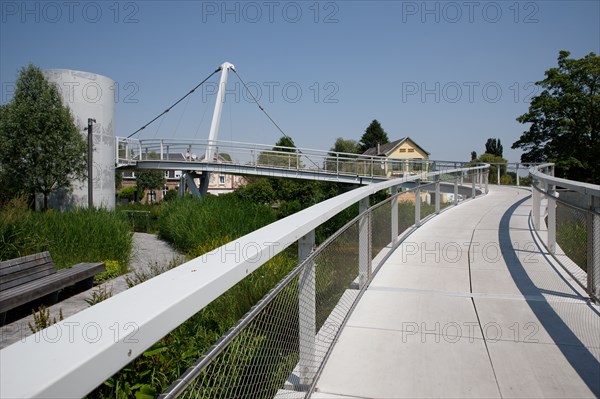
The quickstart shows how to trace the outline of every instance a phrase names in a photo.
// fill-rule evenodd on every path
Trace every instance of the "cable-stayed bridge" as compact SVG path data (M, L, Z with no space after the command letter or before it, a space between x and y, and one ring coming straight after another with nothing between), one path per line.
M318 151L219 141L213 134L205 141L120 139L116 157L121 168L184 170L193 173L223 172L333 181L363 185L257 230L70 317L0 351L0 397L81 398L147 351L152 345L288 247L297 245L298 265L209 349L161 394L162 398L424 398L437 397L510 398L592 398L600 396L600 193L600 186L555 178L552 164L536 165L528 171L533 183L530 187L489 186L489 165L471 165L458 162L414 162ZM316 241L315 230L341 212L358 203L358 215L321 243ZM373 205L371 195L386 192L387 199ZM441 191L455 193L451 201L442 201ZM432 205L424 203L425 192L434 193ZM173 159L172 154L183 154L183 159Z

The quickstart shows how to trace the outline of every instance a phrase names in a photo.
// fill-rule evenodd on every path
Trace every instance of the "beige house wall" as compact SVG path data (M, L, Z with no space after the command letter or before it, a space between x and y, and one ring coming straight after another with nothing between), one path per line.
M216 195L232 192L238 188L247 185L247 179L243 176L215 173L211 173L209 181L208 193ZM165 192L172 189L177 190L180 184L180 178L167 178L165 186L161 189L155 190L155 201L159 202L164 198ZM137 185L135 177L124 177L122 181L121 189ZM142 199L142 203L146 203L150 202L150 197L146 191L144 198ZM195 180L196 185L199 186L200 182L197 177Z

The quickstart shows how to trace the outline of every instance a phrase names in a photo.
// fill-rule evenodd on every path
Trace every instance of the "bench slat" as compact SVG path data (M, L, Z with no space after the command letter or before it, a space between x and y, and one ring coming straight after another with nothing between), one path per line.
M4 312L11 309L64 288L75 284L91 277L101 272L105 269L105 265L102 261L98 263L80 263L68 269L62 269L52 275L9 289L0 292L0 313Z
M26 256L6 261L0 262L0 290L6 290L47 276L57 272L49 252L45 252Z
M46 263L48 262L53 263L49 252L45 250L45 252L29 255L13 259L2 261L0 261L0 276L3 275L8 274L15 270L15 267L19 269L30 266L33 267L41 263Z

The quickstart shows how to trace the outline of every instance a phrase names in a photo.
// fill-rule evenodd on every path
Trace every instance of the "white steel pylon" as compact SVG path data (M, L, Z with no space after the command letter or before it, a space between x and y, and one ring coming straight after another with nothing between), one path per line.
M235 70L234 65L228 62L224 62L221 66L221 76L217 96L210 130L208 139L208 143L204 160L207 162L215 161L214 157L215 155L215 147L218 135L222 111L223 106L225 99L225 90L227 83L229 69Z

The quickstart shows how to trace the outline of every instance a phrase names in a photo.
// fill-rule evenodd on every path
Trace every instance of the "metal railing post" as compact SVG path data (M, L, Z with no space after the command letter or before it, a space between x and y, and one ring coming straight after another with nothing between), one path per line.
M520 187L519 170L519 163L517 163L516 166L516 183L517 187Z
M546 193L547 203L548 225L547 227L548 231L548 249L551 254L555 254L556 250L556 194L554 185L549 185Z
M316 311L315 278L315 266L314 261L306 264L298 276L299 304L299 381L301 386L306 386L311 384L317 370L315 338L316 334ZM313 230L298 240L298 262L301 263L312 253L315 243L315 231Z
M459 179L461 179L457 176L454 183L454 205L458 205L459 200L458 199L458 189Z
M415 192L415 227L419 227L420 225L420 209L421 205L420 188L420 180L417 180L416 183L417 184Z
M162 138L160 141L160 160L163 160L163 156L164 148L163 149L164 145L163 140Z
M600 214L597 213L600 211L600 197L589 196L589 209L587 213L588 238L587 247L587 280L588 292L595 297L596 301L600 301Z
M475 198L476 194L476 182L477 174L476 176L477 171L473 171L472 174L471 178L472 182L472 191L471 189L472 198Z
M485 192L487 195L489 192L489 170L486 170L484 174L483 175L484 180Z
M539 182L535 177L532 183L532 215L534 228L539 231L540 225L540 201Z
M435 213L438 214L440 213L440 179L439 175L435 177Z
M370 224L369 197L366 197L359 201L359 212L362 216L359 221L359 288L362 289L367 283L369 279L371 270L371 258L370 249L371 245Z
M497 166L497 184L498 186L501 185L501 178L500 180L501 174L501 166L499 163Z
M393 186L391 189L391 203L390 201L391 207L391 239L392 247L395 247L398 239L398 186Z

